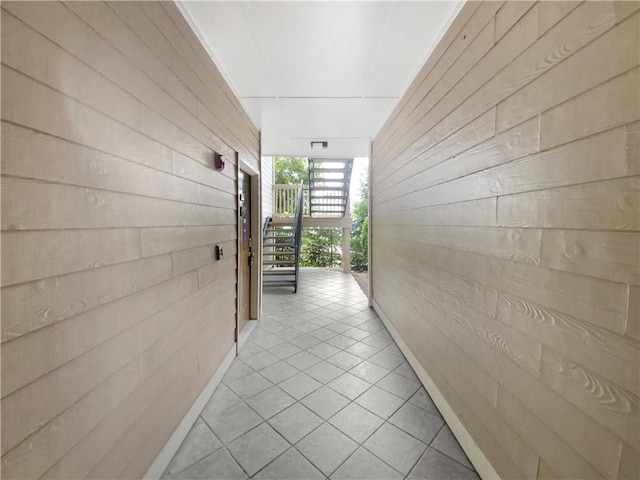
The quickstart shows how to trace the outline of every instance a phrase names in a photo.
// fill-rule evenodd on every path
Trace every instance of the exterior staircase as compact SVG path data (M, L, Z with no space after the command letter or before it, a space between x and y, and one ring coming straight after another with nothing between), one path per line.
M348 197L353 163L353 159L331 159L309 158L309 211L311 217L344 217L348 208Z
M292 286L295 279L295 249L293 231L293 222L287 224L275 223L269 218L265 226L264 234L263 267L264 265L263 277L265 286Z
M298 188L296 201L295 214L291 222L285 223L274 223L270 216L266 220L263 229L263 287L292 286L296 294L298 283L303 211L303 185Z

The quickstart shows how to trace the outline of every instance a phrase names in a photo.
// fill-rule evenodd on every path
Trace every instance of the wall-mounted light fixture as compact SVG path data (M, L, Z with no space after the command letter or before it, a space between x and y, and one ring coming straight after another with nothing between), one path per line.
M221 171L225 168L225 163L222 159L222 155L214 151L213 153L214 157L214 166L217 171Z
M328 148L328 142L326 141L311 141L311 148L315 150L326 149Z

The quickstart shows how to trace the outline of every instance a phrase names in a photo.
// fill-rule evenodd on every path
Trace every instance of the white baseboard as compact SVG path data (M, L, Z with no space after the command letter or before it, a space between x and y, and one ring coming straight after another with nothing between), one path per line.
M434 402L454 435L481 478L486 480L493 479L500 479L500 477L453 410L435 384L404 341L379 305L373 300L373 307L400 349L410 364Z
M156 480L161 477L172 459L197 419L202 410L227 371L236 355L236 345L235 343L224 359L222 363L210 380L198 396L152 464L145 474L143 478L150 480Z

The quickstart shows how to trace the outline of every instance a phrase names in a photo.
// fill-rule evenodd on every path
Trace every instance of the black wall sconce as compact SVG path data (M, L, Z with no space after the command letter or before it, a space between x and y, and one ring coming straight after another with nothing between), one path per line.
M222 155L214 151L213 153L214 157L214 164L215 170L220 171L224 170L225 164L225 163L222 159Z

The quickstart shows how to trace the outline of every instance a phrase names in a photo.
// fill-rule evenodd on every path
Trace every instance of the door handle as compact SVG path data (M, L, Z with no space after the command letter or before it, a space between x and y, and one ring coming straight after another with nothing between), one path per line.
M254 259L254 255L252 251L250 249L248 256L248 262L249 266L252 266L253 264Z

